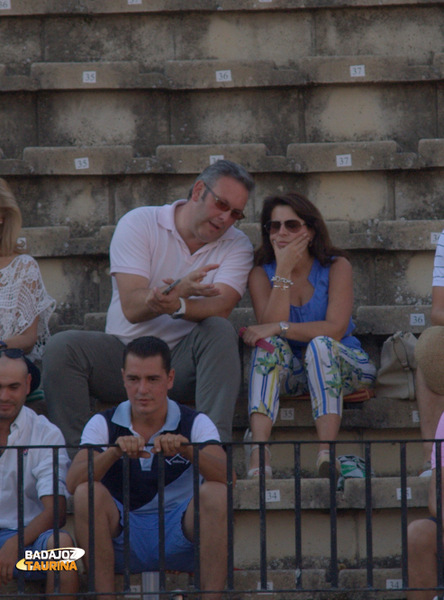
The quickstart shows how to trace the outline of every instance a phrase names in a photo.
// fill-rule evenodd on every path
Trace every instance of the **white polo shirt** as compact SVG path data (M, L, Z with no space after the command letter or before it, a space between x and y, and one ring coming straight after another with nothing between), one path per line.
M41 445L65 445L65 441L60 430L45 417L37 414L24 405L16 419L11 425L6 448L0 457L0 528L16 529L18 527L17 460L18 450L9 446L26 446L23 459L24 477L24 522L25 526L43 510L43 505L40 500L42 496L53 495L53 449L35 448L30 447ZM59 477L58 490L59 494L68 497L65 481L69 463L69 459L65 448L60 448L59 453Z
M253 249L246 235L235 227L230 227L221 238L204 246L192 254L175 227L174 218L175 207L187 200L179 200L172 204L159 207L140 207L129 212L119 221L111 242L110 251L111 274L124 273L139 275L150 281L150 287L161 287L165 285L162 279L169 278L174 280L206 265L214 263L220 265L218 269L209 272L203 282L208 283L222 283L231 286L242 296L245 292L248 275L252 267L253 257ZM151 320L133 324L126 319L122 311L118 289L114 276L112 282L113 293L107 316L106 332L117 336L125 344L138 337L146 335L158 336L168 343L172 350L197 324L180 318L175 320L168 315L162 315Z
M432 285L438 287L444 287L444 230L440 236L438 242L434 260L433 281Z

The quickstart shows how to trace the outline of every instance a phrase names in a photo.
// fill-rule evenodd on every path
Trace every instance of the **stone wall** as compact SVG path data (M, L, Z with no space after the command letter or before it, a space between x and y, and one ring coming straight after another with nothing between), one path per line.
M110 296L107 250L114 225L125 212L142 204L157 205L185 196L196 174L219 155L241 162L254 174L258 189L243 227L254 242L258 237L257 221L263 197L271 192L295 189L308 195L319 206L329 223L335 242L349 249L355 270L355 309L359 332L385 335L399 328L420 332L429 321L432 263L437 234L444 228L444 125L443 121L444 19L441 2L403 0L267 0L211 1L85 0L81 3L44 0L0 0L0 175L9 181L21 205L29 251L38 257L48 290L57 299L58 327L83 326L85 314L105 312ZM236 318L251 319L252 315L239 312ZM248 296L240 306L249 307Z

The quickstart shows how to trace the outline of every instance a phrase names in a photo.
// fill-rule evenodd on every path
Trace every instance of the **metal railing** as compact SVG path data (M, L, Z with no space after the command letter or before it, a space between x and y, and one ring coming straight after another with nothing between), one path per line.
M371 593L370 597L381 597L388 592L387 588L375 585L375 570L379 566L374 557L374 520L373 489L375 480L372 476L372 451L379 443L399 447L399 510L394 518L399 519L400 535L400 552L395 565L401 575L397 587L398 591L409 591L407 527L410 519L407 448L413 446L420 452L421 440L398 440L361 441L365 465L363 509L353 507L348 510L363 510L365 514L365 558L352 568L365 570L365 585L349 587L341 585L340 576L343 560L338 549L338 514L344 513L349 508L337 506L341 497L336 486L335 465L336 445L357 444L343 441L330 443L330 478L320 485L328 486L329 540L325 542L326 580L314 586L306 582L305 574L313 567L311 560L304 555L303 519L304 515L303 473L301 455L303 450L316 442L301 441L269 442L274 447L285 445L292 448L291 486L293 495L291 511L293 523L288 528L289 535L294 536L294 552L285 567L294 573L294 586L273 588L273 594L283 596L303 594L343 594ZM260 476L257 481L247 485L257 496L256 508L259 520L259 581L257 586L240 586L236 578L235 539L236 494L232 476L235 455L246 443L238 442L224 445L227 455L227 538L228 542L226 596L253 595L270 592L269 579L274 571L267 553L267 517L272 509L267 502L267 493L276 480L265 480L265 443L259 443ZM167 575L168 567L165 556L164 500L165 478L165 457L159 453L159 566L158 589L141 590L139 595L131 586L129 551L129 505L131 491L129 487L129 457L123 455L123 505L124 559L123 590L114 592L116 597L126 596L143 600L170 595L172 590L167 590ZM194 570L188 591L199 596L201 591L199 501L199 445L193 444L194 525ZM24 556L24 498L23 467L25 454L32 451L32 447L15 447L17 454L18 539L19 543L18 560ZM436 442L437 531L438 565L442 565L443 554L442 509L441 441ZM95 596L94 531L94 518L89 519L89 563L86 570L87 574L79 596L87 598ZM0 592L0 598L43 597L42 593L25 590L24 572L19 572L16 592L9 594ZM93 446L88 449L89 514L94 516L93 455ZM59 481L58 455L60 447L38 446L53 449L53 491L58 490ZM59 543L59 505L54 502L54 528L55 548ZM443 569L437 568L438 591L444 596ZM59 575L55 573L55 597L59 596ZM212 589L208 594L221 592Z

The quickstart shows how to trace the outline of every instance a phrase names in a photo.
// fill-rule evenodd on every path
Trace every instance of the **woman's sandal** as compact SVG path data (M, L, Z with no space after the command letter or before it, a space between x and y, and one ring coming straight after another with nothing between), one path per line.
M330 478L330 450L322 450L318 453L316 466L319 478ZM335 478L337 483L341 470L340 467L340 462L336 457L335 462Z
M249 464L247 464L247 479L252 479L260 477L260 467L256 467L249 469ZM265 479L272 479L272 467L269 465L265 465ZM251 446L250 451L250 455L255 450L259 449L260 446L257 444ZM268 452L269 457L271 458L271 452L268 446L265 446L265 451Z

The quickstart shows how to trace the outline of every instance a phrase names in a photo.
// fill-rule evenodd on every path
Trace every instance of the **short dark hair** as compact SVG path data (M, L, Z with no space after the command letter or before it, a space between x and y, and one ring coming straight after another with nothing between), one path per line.
M128 354L132 354L140 358L147 358L155 356L161 356L164 369L168 374L171 369L171 354L168 345L160 338L153 336L144 336L132 340L125 348L123 356L123 368L125 369Z
M255 184L252 177L245 168L238 164L229 160L223 159L224 160L219 160L205 168L202 172L196 179L190 189L188 199L191 198L193 188L197 182L202 181L211 187L222 177L231 177L243 185L246 189L249 195L254 190Z
M262 243L256 252L255 257L255 264L259 265L271 263L275 260L274 250L269 238L269 234L264 227L271 219L272 210L277 206L288 206L304 221L306 225L314 231L314 236L311 244L308 249L310 254L316 258L322 266L326 266L332 263L334 257L339 256L348 257L347 252L337 247L333 246L326 224L318 208L302 194L292 192L284 194L268 196L264 201L261 214L261 233Z

